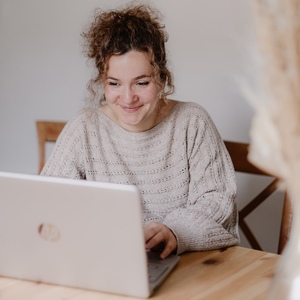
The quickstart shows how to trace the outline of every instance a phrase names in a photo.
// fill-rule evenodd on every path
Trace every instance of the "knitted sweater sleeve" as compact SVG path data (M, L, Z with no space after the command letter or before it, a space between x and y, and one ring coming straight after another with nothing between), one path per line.
M208 114L205 111L204 117L199 124L194 124L189 128L188 139L188 150L190 182L187 202L186 206L172 211L165 218L163 223L171 229L176 236L178 244L177 251L178 254L187 251L194 251L215 249L234 245L239 242L238 223L238 219L236 203L236 181L235 174L231 160L226 148L213 122Z

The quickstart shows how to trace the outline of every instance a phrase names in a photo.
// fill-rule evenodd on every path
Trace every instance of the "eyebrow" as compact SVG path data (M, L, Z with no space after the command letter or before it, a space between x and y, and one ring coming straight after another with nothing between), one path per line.
M132 79L134 80L138 80L146 77L150 77L151 79L151 75L141 74L143 75L140 75L135 78ZM111 76L107 76L106 79L110 79L113 80L118 81L120 80Z

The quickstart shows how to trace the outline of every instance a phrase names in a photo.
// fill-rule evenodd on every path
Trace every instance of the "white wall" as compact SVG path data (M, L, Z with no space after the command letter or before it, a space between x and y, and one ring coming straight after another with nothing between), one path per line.
M38 165L35 119L65 120L72 117L83 104L86 84L91 70L87 67L85 59L81 53L81 41L80 34L87 23L93 9L97 6L104 8L114 7L118 3L125 3L125 1L83 0L0 0L0 170L27 173L37 173ZM243 97L236 79L244 77L248 67L248 42L252 39L251 8L249 0L153 0L152 2L162 11L169 36L168 49L171 68L175 76L176 92L173 98L200 103L209 111L224 139L248 141L248 133L253 113L252 109ZM276 251L275 240L278 233L278 223L271 222L267 236L263 236L269 251ZM268 214L275 215L269 220L276 220L281 207L281 200L273 202L262 212L259 218L268 219ZM239 201L240 207L246 203L249 192L249 181L238 178L241 187ZM257 223L257 215L253 223Z

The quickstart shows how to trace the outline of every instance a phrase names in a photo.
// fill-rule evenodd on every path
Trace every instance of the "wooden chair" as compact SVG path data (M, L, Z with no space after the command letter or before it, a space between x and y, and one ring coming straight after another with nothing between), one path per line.
M66 123L65 122L45 121L36 121L36 125L38 137L39 157L39 173L40 173L44 166L46 159L46 142L55 143L59 135L64 127Z
M274 180L253 199L242 209L239 212L239 225L253 249L262 250L261 246L254 235L252 231L246 222L245 218L267 199L271 194L277 190L279 181L276 177ZM66 123L65 122L43 121L37 121L36 124L38 134L39 154L39 173L40 173L45 163L46 157L46 142L55 142ZM270 175L256 167L247 160L249 144L228 141L224 141L233 162L234 167L237 172L259 175L265 175L270 176ZM278 253L281 254L288 240L290 232L292 217L292 211L291 202L286 194L284 201L280 231L278 250Z
M243 208L239 212L239 225L245 236L253 248L258 250L262 250L261 246L254 235L252 231L246 222L245 218L252 212L261 204L274 192L278 189L279 179L276 178L267 186L253 199ZM248 160L248 152L249 144L245 143L241 143L228 141L224 141L233 162L234 167L237 172L259 175L271 176L271 175L259 169L252 164ZM285 194L281 223L279 240L278 249L278 253L281 254L288 240L290 232L291 227L292 215L292 211L291 202L288 196Z

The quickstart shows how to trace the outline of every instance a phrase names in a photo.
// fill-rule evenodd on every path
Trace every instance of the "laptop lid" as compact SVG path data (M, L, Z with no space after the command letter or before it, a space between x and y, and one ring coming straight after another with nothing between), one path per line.
M148 281L147 260L145 249L139 192L134 186L122 185L30 175L0 172L0 239L1 243L0 252L0 276L10 277L76 287L140 297L148 297L151 293Z

